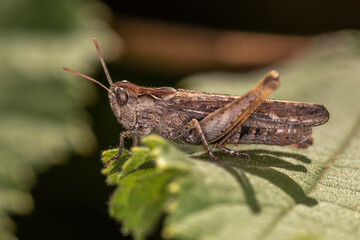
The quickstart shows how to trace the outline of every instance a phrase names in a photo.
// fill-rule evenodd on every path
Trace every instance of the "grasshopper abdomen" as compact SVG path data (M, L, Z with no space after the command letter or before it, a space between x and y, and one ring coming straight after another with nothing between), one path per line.
M235 144L261 144L282 146L287 145L292 145L296 144L307 143L301 145L302 148L306 147L312 144L312 127L294 126L283 126L285 127L268 128L242 127L237 131L228 139L226 143Z

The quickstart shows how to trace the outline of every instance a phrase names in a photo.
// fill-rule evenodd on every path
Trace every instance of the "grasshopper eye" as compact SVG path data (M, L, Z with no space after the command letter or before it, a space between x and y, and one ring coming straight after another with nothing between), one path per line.
M128 99L128 94L126 90L122 88L118 88L116 91L115 96L116 94L116 100L119 105L123 105L127 103Z

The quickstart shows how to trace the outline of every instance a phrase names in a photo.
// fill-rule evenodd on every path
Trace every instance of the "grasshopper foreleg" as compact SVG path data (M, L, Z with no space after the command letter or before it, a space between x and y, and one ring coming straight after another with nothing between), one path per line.
M132 139L132 147L134 147L138 146L139 142L139 140L138 136L133 136Z
M107 164L105 165L109 165L110 162L118 158L122 155L122 153L124 146L124 142L125 138L130 137L136 138L139 137L147 135L151 132L151 129L143 129L139 130L135 130L125 131L120 133L119 148L118 154L117 154L105 163Z

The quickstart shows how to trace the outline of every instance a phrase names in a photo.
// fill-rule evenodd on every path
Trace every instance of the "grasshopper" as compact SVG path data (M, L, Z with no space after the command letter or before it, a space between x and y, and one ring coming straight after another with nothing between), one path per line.
M120 157L124 147L124 139L130 137L136 139L154 132L173 142L196 145L203 145L213 161L220 162L210 149L210 144L221 151L231 155L251 157L247 154L234 151L226 147L226 144L262 144L283 146L287 145L298 148L305 148L313 144L312 128L327 122L329 118L329 113L323 105L299 102L272 100L266 99L280 86L279 75L275 70L267 73L259 83L245 95L241 96L218 94L165 87L159 88L141 87L127 81L120 81L113 83L101 53L97 40L94 38L95 47L111 88L108 88L93 78L66 68L64 70L75 74L92 81L98 84L108 91L108 97L113 113L126 130L120 133L119 150L118 154L111 159L107 163Z

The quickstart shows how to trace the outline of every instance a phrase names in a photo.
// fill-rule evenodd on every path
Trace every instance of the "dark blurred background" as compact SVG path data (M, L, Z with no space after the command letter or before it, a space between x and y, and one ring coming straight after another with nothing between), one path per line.
M124 43L124 51L116 57L114 61L108 63L109 70L114 80L126 79L136 84L150 86L174 86L181 79L190 74L203 71L223 70L230 71L245 71L283 61L295 55L307 46L316 35L346 29L360 29L360 1L355 0L341 1L287 1L283 0L255 1L192 1L188 0L178 1L121 1L103 0L110 10L107 18L108 24L120 35ZM35 204L34 210L28 216L14 216L17 226L16 236L20 239L118 239L124 237L119 233L120 226L108 216L107 202L113 190L105 182L105 178L100 172L102 165L99 160L101 151L117 145L119 132L122 130L112 113L108 103L106 91L99 88L98 102L87 109L91 116L93 129L98 141L98 147L88 156L73 154L65 165L55 166L40 175L32 191ZM96 63L96 74L92 76L102 82L107 82L99 63ZM156 231L152 239L160 239L160 234ZM91 42L91 38L82 40Z
M125 2L106 0L102 2L107 4L118 17L131 16L163 21L167 22L182 23L194 26L200 26L223 30L232 30L286 34L307 35L311 35L351 28L358 29L360 25L358 14L360 3L355 0L347 0L342 2L321 0L317 1L298 1L274 0L253 2L247 1L235 1L231 0L223 1L192 1L188 0L172 2L159 0L149 2L145 1L129 1Z

